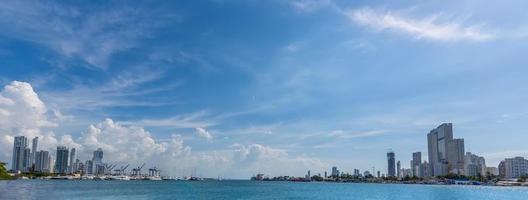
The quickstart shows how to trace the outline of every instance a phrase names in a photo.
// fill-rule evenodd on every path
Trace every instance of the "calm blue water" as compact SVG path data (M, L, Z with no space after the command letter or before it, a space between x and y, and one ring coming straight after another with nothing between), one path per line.
M528 187L500 187L466 186L442 186L420 185L364 184L340 183L308 183L274 182L228 181L183 182L179 181L76 181L44 180L19 180L15 181L0 181L0 199L125 199L129 200L140 199L213 199L217 200L226 199L330 199L375 200L460 200L528 200Z

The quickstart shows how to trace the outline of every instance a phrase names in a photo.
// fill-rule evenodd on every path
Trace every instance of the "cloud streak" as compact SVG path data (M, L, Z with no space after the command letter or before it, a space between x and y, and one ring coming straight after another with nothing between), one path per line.
M360 25L379 31L394 31L406 34L417 39L426 39L434 41L473 41L478 42L487 41L495 38L495 35L482 29L482 25L464 25L455 21L441 21L439 17L441 15L433 15L423 18L416 18L405 16L397 12L375 10L367 7L360 9L344 11L344 14L352 21Z
M0 27L4 30L1 34L46 46L60 55L62 60L82 60L90 67L104 69L108 67L109 59L115 54L137 46L140 39L147 38L151 33L151 29L161 26L164 22L163 17L155 17L141 10L124 6L120 6L95 11L74 6L69 6L52 2L28 1L8 1L0 4Z

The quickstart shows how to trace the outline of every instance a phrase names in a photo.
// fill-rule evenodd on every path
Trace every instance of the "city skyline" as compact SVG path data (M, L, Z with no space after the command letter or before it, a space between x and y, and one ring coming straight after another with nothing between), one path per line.
M452 152L453 165L446 168L479 172L479 156L485 158L487 166L497 166L505 158L528 157L527 134L523 126L528 118L528 93L524 53L528 47L528 24L521 20L527 17L525 1L492 2L463 1L434 2L412 1L400 2L380 1L301 0L281 1L265 1L145 2L134 5L124 2L71 3L57 2L9 1L0 5L0 39L0 161L8 162L11 168L15 136L26 136L28 140L18 150L20 156L35 146L39 150L21 158L35 164L39 153L41 166L46 167L45 156L56 156L57 146L75 148L75 157L83 162L92 159L94 150L103 148L105 161L136 165L146 162L178 175L189 174L195 167L202 176L244 178L258 173L304 176L307 170L322 172L337 166L342 170L365 169L387 172L387 150L392 149L402 168L420 171L429 160L427 134L441 123L453 123L454 138L444 146L465 147ZM411 167L412 152L421 152L421 160ZM472 163L468 170L461 166L462 159L469 159Z

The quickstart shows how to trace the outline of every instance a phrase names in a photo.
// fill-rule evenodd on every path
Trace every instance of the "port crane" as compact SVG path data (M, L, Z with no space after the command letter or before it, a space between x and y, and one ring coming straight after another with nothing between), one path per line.
M133 176L141 176L141 169L147 164L145 163L141 164L143 165L136 167L138 168L134 168L132 169L133 173Z
M122 166L118 169L115 169L114 171L116 175L121 175L125 174L125 170L129 167L130 164L125 165L127 166Z

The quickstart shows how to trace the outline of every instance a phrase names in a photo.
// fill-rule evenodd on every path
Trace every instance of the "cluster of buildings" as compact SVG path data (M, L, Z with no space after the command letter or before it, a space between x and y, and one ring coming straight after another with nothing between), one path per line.
M108 170L108 165L103 162L103 152L101 148L99 148L93 152L93 156L91 160L87 160L84 162L76 158L76 148L69 148L65 146L58 146L56 150L55 159L53 160L50 152L43 150L38 151L38 137L33 138L32 141L31 150L29 147L29 141L27 137L23 136L15 136L14 141L13 152L12 157L11 170L15 172L33 172L46 173L69 174L77 174L98 175L105 174Z
M413 152L409 170L401 167L401 163L395 159L395 153L390 150L387 154L388 169L386 174L390 177L430 177L445 176L449 174L462 175L470 177L492 175L498 176L508 179L515 179L528 174L528 161L522 157L508 158L502 161L498 167L492 167L486 166L485 158L465 151L464 143L464 139L453 137L453 127L451 123L445 123L432 130L427 134L428 150L428 161L422 161L422 152Z

